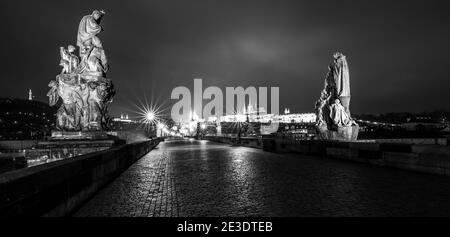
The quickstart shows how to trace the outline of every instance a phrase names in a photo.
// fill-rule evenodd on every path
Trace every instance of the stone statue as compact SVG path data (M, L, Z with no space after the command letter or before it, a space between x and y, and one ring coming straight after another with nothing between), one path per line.
M346 56L339 52L337 52L333 55L334 61L334 78L336 85L336 95L339 99L344 107L349 116L350 114L349 106L350 104L350 87L349 70L346 58Z
M49 82L48 86L51 88L47 94L47 95L49 98L49 105L52 106L56 105L57 102L59 98L58 91L58 85L56 81L53 80Z
M57 116L56 129L60 131L103 131L108 129L109 118L107 108L115 93L114 87L111 80L106 77L108 66L106 55L101 42L97 35L102 31L100 21L105 12L96 10L90 15L84 16L81 21L78 29L77 44L79 51L80 59L74 53L75 47L70 45L65 50L62 46L60 49L62 71L56 78L49 83L50 90L47 94L50 106L55 106L61 97L62 103L57 112Z
M100 76L105 77L108 70L108 64L105 52L101 41L97 36L103 29L100 25L101 20L105 13L102 9L102 11L94 10L92 14L84 16L80 22L78 30L77 44L80 49L80 56L82 60L81 64L77 72L83 74L88 79L94 78Z
M320 98L315 105L315 110L317 117L316 127L318 131L318 135L319 139L336 140L356 140L359 128L356 122L351 117L349 106L350 104L350 86L348 65L345 56L341 53L337 52L333 54L333 62L328 68L328 72L324 84L324 88L321 92Z
M60 97L62 100L62 104L57 112L57 119L56 128L59 130L80 130L81 112L83 100L76 90L76 85L69 84L61 80L61 77L57 76L57 81L51 81L52 87L48 94L50 94L51 98L55 98L56 97L56 101L52 101L54 106ZM57 97L53 93L57 93Z
M332 122L332 126L336 126L338 128L344 127L348 127L352 125L352 121L349 114L347 112L343 105L341 104L340 99L335 99L334 103L330 105L330 117Z
M324 116L325 113L326 115L328 111L326 106L331 96L332 95L327 94L326 90L324 90L321 92L321 96L320 98L316 103L315 109L317 117L317 126L327 126L327 122L328 120L326 116Z
M88 50L86 54L82 56L83 61L78 70L78 73L82 74L86 77L84 78L90 79L100 77L105 77L108 69L108 66L106 56L103 49L98 48L94 47L89 49Z
M97 36L103 29L100 25L101 18L106 14L103 10L99 11L95 9L92 14L84 16L80 22L78 30L77 41L77 46L83 50L87 46L93 45L95 47L99 48L103 48L102 44L100 40Z
M69 44L68 49L64 49L64 47L60 47L60 50L61 60L60 64L63 68L61 73L63 74L66 73L72 73L78 68L79 60L77 56L72 53L75 51L75 47Z

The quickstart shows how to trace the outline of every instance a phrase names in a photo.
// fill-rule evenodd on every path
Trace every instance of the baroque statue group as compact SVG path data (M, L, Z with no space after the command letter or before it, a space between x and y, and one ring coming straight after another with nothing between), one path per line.
M357 123L352 118L350 112L350 83L348 63L347 64L346 56L339 52L333 53L333 61L329 66L323 89L319 99L315 105L315 110L317 117L317 121L316 126L319 133L319 138L325 139L350 140L356 140L359 127Z
M98 36L103 30L100 24L102 18L106 13L103 11L94 10L90 15L83 16L79 25L77 37L77 44L79 51L79 58L75 53L76 48L70 44L67 48L61 47L60 52L61 58L60 65L62 69L60 74L56 76L56 80L50 81L49 85L50 89L47 94L50 106L55 106L61 97L62 103L57 112L57 116L56 129L62 131L100 131L107 130L109 121L108 110L108 106L112 101L115 91L111 80L106 77L108 69L108 64L105 52L101 41Z

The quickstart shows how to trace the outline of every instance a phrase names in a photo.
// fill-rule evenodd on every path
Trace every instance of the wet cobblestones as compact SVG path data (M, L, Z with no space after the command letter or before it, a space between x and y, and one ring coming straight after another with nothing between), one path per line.
M75 214L75 216L144 216L148 217L197 216L450 216L450 178L421 174L395 169L317 157L312 157L293 154L274 154L251 148L237 147L203 141L192 141L170 141L162 143L155 149L138 161L114 181L103 189Z

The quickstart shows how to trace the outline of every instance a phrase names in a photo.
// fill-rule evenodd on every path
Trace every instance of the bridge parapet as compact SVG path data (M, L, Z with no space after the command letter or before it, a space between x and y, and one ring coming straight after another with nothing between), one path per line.
M266 151L280 153L295 153L340 159L391 167L444 176L450 176L450 146L448 146L446 138L408 139L363 140L351 142L343 141L319 140L295 140L272 136L265 136L261 138L243 138L239 139L226 137L209 137L207 139L212 141L252 147L261 148ZM250 144L258 144L258 142L262 143L258 146L248 145Z
M419 140L406 139L402 144L400 140L391 141L387 140L373 141L359 141L355 142L308 140L302 141L290 141L285 139L267 138L263 140L263 149L267 151L283 153L283 152L298 153L308 155L313 155L360 162L383 166L393 167L420 172L445 176L450 176L450 148L445 141L439 138L431 138L425 141L423 139Z
M155 139L140 142L122 145L117 147L76 157L19 170L8 172L0 175L0 216L62 216L70 214L91 197L97 191L106 184L114 179L140 158L159 144L160 139Z

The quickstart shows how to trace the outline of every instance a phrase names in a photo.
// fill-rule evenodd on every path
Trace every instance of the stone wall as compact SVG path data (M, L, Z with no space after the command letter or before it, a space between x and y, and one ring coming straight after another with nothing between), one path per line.
M141 157L157 146L160 140L158 139L123 145L106 150L84 155L47 164L9 172L0 175L0 216L61 216L68 215L85 202L106 184L114 179Z
M112 131L107 133L114 136L115 136L126 141L126 143L131 143L143 141L150 139L152 138L150 137L149 137L146 131L142 130L130 130L128 131Z
M215 142L224 143L232 145L244 146L249 147L257 148L261 148L263 147L263 143L261 138L247 137L243 137L239 139L236 137L231 137L213 136L208 136L204 139L209 140Z
M388 143L401 143L405 144L426 145L440 145L444 146L448 145L448 139L446 138L400 138L396 139L362 139L357 141L360 142L367 142Z
M282 138L278 138L270 136L266 136L262 138L241 138L239 142L236 138L224 137L207 137L206 139L217 142L239 145L264 149L265 151L281 153L295 153L340 159L398 168L437 175L450 176L450 148L447 144L446 138L412 139L398 139L370 140L353 142L331 141L308 140L298 141Z
M322 156L339 159L348 160L372 164L376 165L393 167L431 174L446 176L450 176L450 147L442 144L442 140L435 140L435 145L412 144L408 139L401 143L397 141L390 143L381 141L371 142L365 142L361 141L355 142L323 141L292 141L284 139L270 138L265 138L263 141L263 150L281 153L286 152Z

